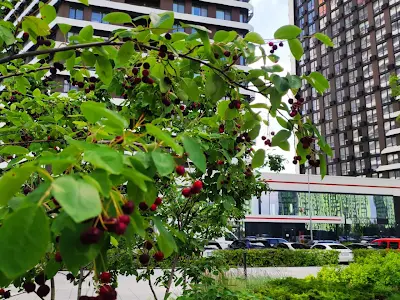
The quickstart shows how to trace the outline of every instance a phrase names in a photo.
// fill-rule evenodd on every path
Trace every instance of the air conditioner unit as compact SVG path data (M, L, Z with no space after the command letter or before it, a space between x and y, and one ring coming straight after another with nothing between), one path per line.
M350 100L350 97L347 95L343 97L343 101L347 101Z
M347 67L343 67L341 70L342 75L343 74L347 72L348 71Z
M347 55L348 54L344 53L340 55L340 59L343 59L347 57Z
M357 8L357 5L355 5L351 7L351 11L353 12L357 10L358 6ZM358 23L358 18L357 21ZM355 25L354 23L353 25Z
M368 137L362 137L361 140L363 142L367 142L368 141Z
M316 68L317 71L322 69L322 66L321 65L317 65Z
M355 33L353 36L354 39L356 39L360 38L360 34L359 33ZM357 25L358 24L358 20L356 24L352 24L354 25Z
M349 85L349 83L347 81L342 83L342 88L343 88Z
M331 130L331 134L334 134L339 132L337 128Z
M367 108L363 105L361 105L358 109L358 111L362 111L366 109Z
M375 87L374 85L372 89L374 92L380 90L380 86L378 85L375 85Z
M337 163L340 162L340 158L335 158L334 157L333 162Z
M330 79L334 78L334 74L333 73L329 73L331 74L328 74L328 79Z
M357 96L363 96L364 95L364 91L362 90L361 90L357 92Z
M361 51L361 48L360 47L356 47L354 50L355 53L357 53Z
M337 102L335 100L331 100L333 101L330 101L330 106L332 106L336 105Z
M363 76L357 76L356 79L356 81L362 81L363 80Z
M342 46L346 44L346 41L345 40L341 40L339 43L340 46Z
M362 155L363 158L369 157L370 153L368 152L363 152Z
M355 63L355 67L360 67L362 64L363 63L359 61Z
M371 55L370 60L371 61L373 61L377 59L377 55Z
M322 118L319 120L319 124L320 122L321 124L325 122L325 120L326 119Z
M347 160L350 161L355 159L354 155L349 155L348 157L347 155Z
M375 30L375 26L374 25L370 25L368 29L368 32L371 32Z
M388 39L392 37L392 33L390 32L389 32L385 34L384 37L386 39Z
M354 26L358 24L359 21L356 17L354 20L353 18L352 25Z
M352 125L346 125L345 128L345 130L351 130L352 129Z

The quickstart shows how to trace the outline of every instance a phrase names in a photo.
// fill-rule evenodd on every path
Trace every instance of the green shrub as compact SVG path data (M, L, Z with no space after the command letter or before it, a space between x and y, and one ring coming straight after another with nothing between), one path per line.
M396 250L391 250L381 249L377 250L367 249L355 249L354 251L353 249L354 258L354 262L360 263L364 263L364 259L368 259L373 256L381 256L385 257L388 253L392 253L399 254L400 256L400 251Z
M221 250L215 251L213 255L224 259L226 264L232 267L240 267L244 265L244 252L246 252L247 267L290 267L313 266L321 266L334 264L338 263L338 251L301 250L296 250L296 251L281 249L257 249L245 250L239 249L237 250Z

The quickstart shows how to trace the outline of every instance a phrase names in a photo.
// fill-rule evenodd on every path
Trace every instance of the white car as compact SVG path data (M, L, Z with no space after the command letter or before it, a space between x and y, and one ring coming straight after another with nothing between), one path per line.
M281 243L277 245L277 249L287 249L292 250L303 249L310 249L310 247L304 244L300 243L284 242L286 243Z
M339 263L348 263L353 261L354 257L352 250L341 244L335 243L325 243L321 244L317 244L311 247L311 249L326 250L334 250L339 252Z
M208 257L212 256L213 251L218 250L219 250L218 246L214 245L209 245L207 246L206 246L203 253L203 257Z
M215 245L220 249L228 249L230 244L234 241L239 239L232 233L232 232L226 229L225 232L224 236L211 241L209 241L208 245Z

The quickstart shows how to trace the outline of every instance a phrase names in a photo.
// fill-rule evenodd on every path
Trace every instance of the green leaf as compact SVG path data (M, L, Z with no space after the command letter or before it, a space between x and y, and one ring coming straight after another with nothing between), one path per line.
M317 72L312 72L309 76L305 76L306 80L321 94L323 94L324 91L329 88L329 82L321 73Z
M204 173L206 172L206 158L202 149L201 145L194 139L188 136L184 136L183 135L182 140L185 150L189 157L197 168Z
M0 26L0 40L4 41L6 45L11 45L15 42L15 38L12 32L12 31L7 28L3 27L5 26Z
M276 145L280 148L285 151L289 151L290 149L290 143L287 141L283 141L278 144Z
M153 33L157 34L161 34L167 32L172 29L172 28L174 24L174 13L172 12L167 12L159 14L156 14L152 12L150 14L150 18L151 22L150 27Z
M87 6L89 6L89 4L88 0L78 0L79 2Z
M257 138L259 134L261 127L261 126L259 123L257 124L249 131L248 136L253 140Z
M290 137L291 135L291 131L285 130L280 130L279 132L275 134L276 135L272 137L272 145L275 146L279 146L283 141L287 141Z
M275 73L282 72L284 70L283 67L277 64L274 64L274 65L263 67L261 68L265 71L271 73Z
M126 119L116 112L110 110L106 108L104 103L100 103L92 101L89 101L82 103L81 108L82 113L89 122L95 123L101 121L101 123L106 125L115 129L121 133L128 125Z
M255 153L252 160L252 167L253 169L258 168L264 165L265 157L265 151L264 149L260 149L255 152Z
M62 33L65 35L71 30L72 26L68 24L58 24L58 26Z
M288 79L284 77L280 77L280 76L276 74L272 74L271 76L271 80L275 87L278 92L284 94L288 91L290 87L289 84Z
M285 25L276 30L274 34L274 38L277 39L288 39L286 40L294 39L300 34L302 30L298 26L294 25Z
M92 40L94 32L94 30L92 26L90 25L87 26L81 29L79 33L79 37L83 39L84 41L88 41Z
M169 257L173 252L178 250L174 238L171 233L167 230L166 229L161 221L158 217L152 217L153 221L155 226L156 226L159 233L157 240L158 245L161 251L164 253L165 257Z
M132 229L135 233L144 238L146 234L143 222L143 218L138 211L139 210L134 210L134 211L131 216L131 221L129 225L129 227L132 227Z
M288 81L289 85L291 89L297 89L301 88L302 83L300 77L296 75L292 75L288 74L286 77Z
M98 146L84 151L84 155L83 159L91 164L97 168L103 169L109 173L114 174L121 174L123 167L123 155L117 151L107 146Z
M162 130L156 126L152 124L146 124L146 128L148 133L149 134L164 142L167 146L171 147L178 155L182 155L183 153L183 147L178 144L175 141L171 136L170 134Z
M47 278L50 279L54 277L61 268L61 266L59 262L56 262L54 258L47 262L44 272Z
M67 214L77 223L84 221L97 216L102 212L102 206L99 194L95 187L80 179L76 179L71 176L63 176L65 177L60 177L55 180L52 185L52 194L56 199Z
M45 4L40 7L40 13L42 17L43 20L48 24L49 24L55 19L57 15L56 10L53 6L46 4Z
M200 91L198 86L194 80L189 78L184 78L183 77L181 86L192 101L198 101L200 97Z
M158 173L162 176L166 176L170 174L174 171L175 164L174 160L170 154L168 153L163 152L159 150L158 150L151 152L151 155L155 166L156 166Z
M131 41L129 41L124 44L121 47L118 52L117 62L118 66L122 66L126 64L135 52L134 47L134 43Z
M226 93L226 84L224 80L218 75L214 73L211 74L213 75L208 76L208 77L205 84L205 93L208 98L214 103L215 103L224 97Z
M0 190L2 191L0 194L0 206L6 205L9 200L21 189L21 187L25 182L37 168L32 166L24 166L22 167L13 169L4 174L0 179Z
M97 57L96 68L96 72L99 77L106 85L110 84L113 78L113 69L111 63L108 58L107 58L103 56L99 56Z
M247 33L244 39L245 40L249 42L261 45L265 44L265 42L261 35L255 32L251 32Z
M0 149L0 154L14 154L18 155L23 154L27 154L29 153L28 149L25 148L20 146L5 146L5 147Z
M330 37L322 33L315 33L313 36L327 46L332 47L334 46L333 42L330 38Z
M327 172L327 165L326 158L324 154L319 154L320 164L320 172L322 179L326 176Z
M163 78L164 78L165 75L164 74L165 68L163 64L161 63L157 63L153 64L150 70L151 76L157 78L161 81L164 82Z
M87 265L95 259L99 253L104 243L104 238L98 243L87 245L82 244L80 240L80 236L83 231L86 230L89 225L87 224L75 224L75 228L68 227L63 230L61 234L60 241L60 250L63 261L67 267L69 271L73 273L77 273L81 267Z
M301 40L295 39L292 39L288 40L289 47L293 56L294 56L296 60L300 60L304 53L304 50L300 41Z
M46 36L50 34L50 29L47 23L43 20L39 18L31 16L28 16L23 19L22 25L22 29L26 32L32 32L37 36Z
M88 51L83 51L80 56L84 63L88 66L94 66L96 62L96 57L92 52Z
M283 128L291 130L292 129L288 126L290 126L287 121L283 118L279 116L277 116L276 119L277 121Z
M98 182L100 188L99 192L101 192L103 196L108 197L110 192L112 188L112 183L107 172L105 170L99 169L95 169L97 170L94 170L88 175Z
M122 12L112 12L103 17L103 21L115 24L117 24L132 23L132 19L130 15L126 13Z
M9 278L13 279L23 274L28 270L36 266L45 255L50 239L50 233L48 219L43 209L36 205L24 207L7 216L0 228L0 240L3 241L0 248L0 270Z

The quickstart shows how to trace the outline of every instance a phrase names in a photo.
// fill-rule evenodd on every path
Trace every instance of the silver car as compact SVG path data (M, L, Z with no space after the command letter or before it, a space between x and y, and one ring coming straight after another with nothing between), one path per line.
M326 250L334 250L339 252L339 263L348 263L353 261L354 259L354 254L353 256L352 250L341 244L335 243L320 243L312 246L311 249Z

